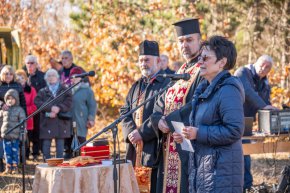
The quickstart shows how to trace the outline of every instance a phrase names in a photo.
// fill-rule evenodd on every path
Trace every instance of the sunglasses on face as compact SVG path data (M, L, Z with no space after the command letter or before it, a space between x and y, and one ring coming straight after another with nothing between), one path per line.
M36 64L33 62L28 62L25 64Z
M206 62L212 57L210 56L215 56L213 55L202 55L198 57L198 61L201 62Z
M6 75L4 76L13 75L13 73L7 72L2 74Z

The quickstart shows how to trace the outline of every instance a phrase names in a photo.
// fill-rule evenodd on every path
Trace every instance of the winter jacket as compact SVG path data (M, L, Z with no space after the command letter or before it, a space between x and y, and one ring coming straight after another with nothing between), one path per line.
M76 123L77 131L77 136L86 137L87 135L87 129L86 125L88 120L93 121L95 120L96 112L97 107L93 92L88 83L79 83L81 84L73 88L72 93L73 91L73 97L72 101L73 101L72 109L73 119Z
M64 120L57 117L53 118L48 117L47 114L51 112L52 105L53 106L57 106L60 108L60 112L67 112L71 110L72 102L72 96L71 92L67 92L67 93L54 102L53 104L49 105L45 108L44 108L40 114L40 139L49 139L58 138L60 139L65 138L69 138L71 135L71 120ZM39 109L44 103L45 103L49 100L54 99L53 95L49 89L47 85L46 87L40 90L37 95L34 101L34 102ZM66 88L65 86L61 85L60 85L56 93L56 95L58 95L63 92Z
M236 75L241 81L244 87L246 99L244 105L244 112L246 117L254 117L255 119L255 116L258 110L263 108L266 106L271 104L270 101L270 93L271 89L267 79L267 77L265 77L261 79L260 78L257 74L253 65L251 64L244 67L240 67L235 73L235 77Z
M11 89L7 91L5 95L4 100L6 103L8 95L9 96L12 96L16 101L15 105L11 106L8 110L0 110L0 117L1 133L1 137L8 140L19 139L20 137L20 127L18 127L12 131L8 134L6 134L6 132L13 128L23 120L26 118L25 113L22 107L19 106L19 96L18 92L14 89Z
M44 76L45 74L41 71L37 69L35 73L33 75L29 75L29 79L28 81L31 85L32 86L36 89L37 92L40 92L38 91L46 86L46 81L45 83Z
M1 105L1 108L4 103L4 97L6 93L9 89L15 89L19 94L19 103L20 105L24 110L26 113L26 103L23 90L22 86L18 83L13 81L13 82L8 83L4 82L0 82L0 107Z
M24 93L27 109L27 114L29 115L36 111L37 109L36 105L34 104L34 100L37 94L35 88L26 84L24 88ZM34 126L33 121L33 117L27 120L27 130L33 130Z
M243 189L243 155L241 139L244 128L244 118L243 105L245 98L242 84L239 79L230 75L228 71L224 70L216 76L210 84L205 80L201 82L195 92L192 102L192 112L190 116L192 125L198 128L196 140L192 140L192 142L195 152L190 154L189 165L189 187L190 193L242 193Z

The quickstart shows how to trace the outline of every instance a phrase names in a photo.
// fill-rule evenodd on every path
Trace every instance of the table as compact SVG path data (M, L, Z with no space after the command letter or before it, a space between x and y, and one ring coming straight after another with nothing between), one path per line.
M251 140L251 143L249 143L243 144L243 149L244 155L256 154L269 153L288 152L290 152L290 138L289 134L282 134L278 135L256 135L244 137L242 138Z
M67 167L50 167L46 164L41 164L36 167L35 176L33 184L33 193L114 193L113 176L113 166L107 166L97 165L93 166L69 168ZM139 190L136 178L134 174L133 167L131 163L125 163L121 164L120 173L121 184L120 185L120 193L139 193ZM117 170L119 167L117 164ZM119 169L118 172L119 175Z

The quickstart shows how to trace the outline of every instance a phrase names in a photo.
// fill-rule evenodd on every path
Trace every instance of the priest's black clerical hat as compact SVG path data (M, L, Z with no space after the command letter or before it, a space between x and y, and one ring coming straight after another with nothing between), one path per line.
M178 38L180 36L188 35L189 34L200 33L200 29L199 22L197 18L188 18L179 21L173 24L175 27L177 34Z
M159 56L159 47L157 42L155 41L144 40L144 41L139 44L139 55L146 55Z

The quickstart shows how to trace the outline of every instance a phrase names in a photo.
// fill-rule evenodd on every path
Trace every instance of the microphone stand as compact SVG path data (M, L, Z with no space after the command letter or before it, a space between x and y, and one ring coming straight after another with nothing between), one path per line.
M156 93L152 96L144 101L139 105L132 109L128 112L126 114L122 115L112 123L104 128L96 134L73 150L74 151L78 151L82 147L96 138L109 130L111 130L113 135L113 158L114 156L113 165L113 171L114 189L114 193L117 193L117 183L118 177L117 173L116 160L116 137L118 129L117 125L125 118L132 114L138 109L142 106L144 105L154 98L162 93L174 84L175 82L172 81L172 78L171 80L163 89Z
M68 92L73 88L79 84L83 81L84 77L82 77L81 81L77 83L72 85L65 90L54 98L52 100L48 101L44 104L38 109L33 113L28 116L14 127L9 130L5 133L6 135L8 134L17 128L20 127L20 132L22 143L21 147L22 157L22 185L23 191L21 192L25 193L25 166L26 162L25 149L25 135L27 131L25 127L25 122L29 119L33 117L37 114L38 114L45 108L49 105L53 104L53 103Z

